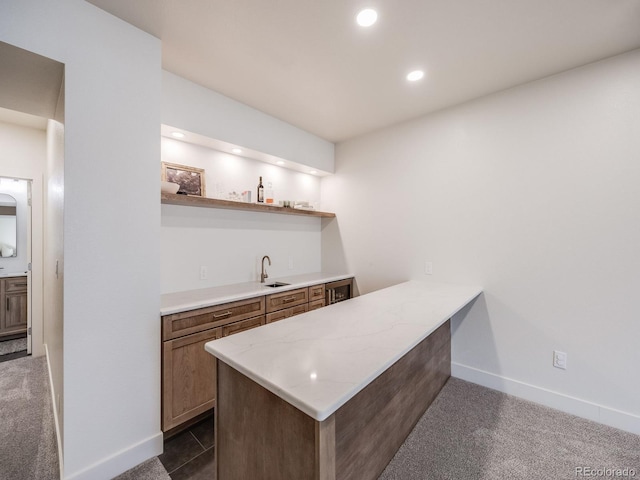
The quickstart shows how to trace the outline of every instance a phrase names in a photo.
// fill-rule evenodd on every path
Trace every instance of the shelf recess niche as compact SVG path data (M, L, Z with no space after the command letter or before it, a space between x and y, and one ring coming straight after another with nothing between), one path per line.
M335 213L312 210L307 210L288 208L272 205L252 203L248 203L194 196L165 193L161 193L161 204L167 204L197 207L239 210L258 212L305 216L327 218L335 218Z

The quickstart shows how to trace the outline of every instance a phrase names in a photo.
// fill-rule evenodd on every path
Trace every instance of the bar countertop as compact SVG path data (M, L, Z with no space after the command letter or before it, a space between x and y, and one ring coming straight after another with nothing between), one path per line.
M316 420L323 421L482 292L481 287L409 281L319 309L206 343L205 350Z
M258 282L247 282L172 293L166 293L161 296L161 315L167 315L221 304L250 298L265 295L287 291L314 285L352 278L354 274L342 273L317 272L270 279L265 283L281 282L290 284L282 287L272 288Z

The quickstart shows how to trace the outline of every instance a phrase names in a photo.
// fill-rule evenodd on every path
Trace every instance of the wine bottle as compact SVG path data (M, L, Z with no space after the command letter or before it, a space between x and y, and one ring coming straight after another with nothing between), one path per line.
M257 202L260 203L264 203L264 188L262 182L262 178L260 175L259 179L259 183L257 189Z

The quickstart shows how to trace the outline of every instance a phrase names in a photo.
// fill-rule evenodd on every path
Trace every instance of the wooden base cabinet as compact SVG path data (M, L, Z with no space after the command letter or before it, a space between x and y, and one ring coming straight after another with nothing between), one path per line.
M325 297L325 284L317 284L309 287L286 292L278 293L267 296L267 311L266 322L270 323L326 306Z
M189 421L212 409L215 405L216 359L205 351L204 346L207 342L265 324L265 303L264 296L250 299L170 315L162 316L162 351L162 431L174 433L187 426Z
M11 277L0 279L0 338L16 335L26 334L27 328L27 276Z
M207 342L319 308L324 307L327 299L335 300L335 295L329 297L326 292L329 286L336 291L340 288L349 288L341 294L350 298L352 279L342 281L311 286L199 309L162 316L162 431L171 435L185 428L195 419L215 406L216 362L214 357L205 351L204 346Z

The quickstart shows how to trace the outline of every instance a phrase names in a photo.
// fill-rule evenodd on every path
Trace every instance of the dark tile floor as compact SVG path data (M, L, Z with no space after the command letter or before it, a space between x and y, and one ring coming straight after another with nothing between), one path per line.
M164 453L158 457L173 480L199 480L204 479L211 480L215 478L214 463L214 443L213 416L210 416L186 430L164 441Z

